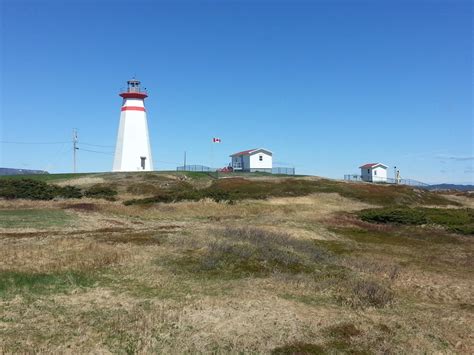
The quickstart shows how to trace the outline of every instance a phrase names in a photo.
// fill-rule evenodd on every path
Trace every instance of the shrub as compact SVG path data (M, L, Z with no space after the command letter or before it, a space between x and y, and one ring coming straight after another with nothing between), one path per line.
M56 195L65 198L69 199L74 198L82 198L82 193L80 189L74 186L66 186L62 187L56 187Z
M347 303L354 307L375 307L379 308L384 307L390 304L393 300L394 296L392 291L385 287L374 281L366 280L358 280L353 283L350 289L350 297L346 298Z
M94 198L102 198L108 200L114 200L116 195L117 195L117 191L114 189L108 186L100 185L94 185L86 190L83 194L87 197Z
M18 199L20 198L34 200L50 200L56 197L69 198L81 198L82 194L79 188L72 186L66 186L62 187L53 185L50 185L43 181L24 178L22 179L9 179L1 180L0 187L0 197L11 199Z
M421 211L415 209L409 208L382 208L380 209L372 209L364 210L359 213L360 218L365 221L369 222L386 223L393 223L413 225L417 225L426 224L427 220L425 214Z
M394 223L408 225L413 225L430 224L442 226L453 232L463 234L474 234L474 210L469 208L461 209L426 208L412 208L406 207L404 208L401 207L397 208L380 208L363 210L359 212L359 217L366 222L385 223Z

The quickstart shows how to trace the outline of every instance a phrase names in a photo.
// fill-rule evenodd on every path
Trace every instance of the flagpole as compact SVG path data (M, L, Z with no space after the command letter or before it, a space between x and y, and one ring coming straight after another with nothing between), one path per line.
M211 143L211 172L213 168L214 153L213 155L213 152L214 140L212 140Z

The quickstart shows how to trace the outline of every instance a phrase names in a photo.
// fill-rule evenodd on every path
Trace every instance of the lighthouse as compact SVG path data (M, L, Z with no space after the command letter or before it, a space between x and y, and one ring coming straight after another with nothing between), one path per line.
M115 152L113 167L113 172L124 171L149 171L153 170L153 166L149 136L146 111L144 101L148 96L146 91L140 88L140 81L134 79L127 81L127 90L119 94L123 99L121 110L120 120Z

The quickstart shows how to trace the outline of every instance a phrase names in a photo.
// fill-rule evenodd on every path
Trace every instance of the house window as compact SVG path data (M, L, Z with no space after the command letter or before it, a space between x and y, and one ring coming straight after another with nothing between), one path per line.
M140 157L141 161L141 167L144 171L145 169L145 165L146 157Z
M374 175L377 175L377 171L375 169L374 171Z
M367 173L370 174L370 169L367 169Z
M263 161L263 157L261 154L259 157L259 161Z

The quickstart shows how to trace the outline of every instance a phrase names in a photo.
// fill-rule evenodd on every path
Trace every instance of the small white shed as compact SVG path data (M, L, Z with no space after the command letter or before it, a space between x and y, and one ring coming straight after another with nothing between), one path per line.
M230 155L231 159L230 165L234 171L255 172L272 172L272 152L266 149L262 148L258 148L239 152Z
M386 182L387 180L387 170L388 166L385 165L380 163L370 163L360 166L361 172L361 178L363 181L370 182Z

